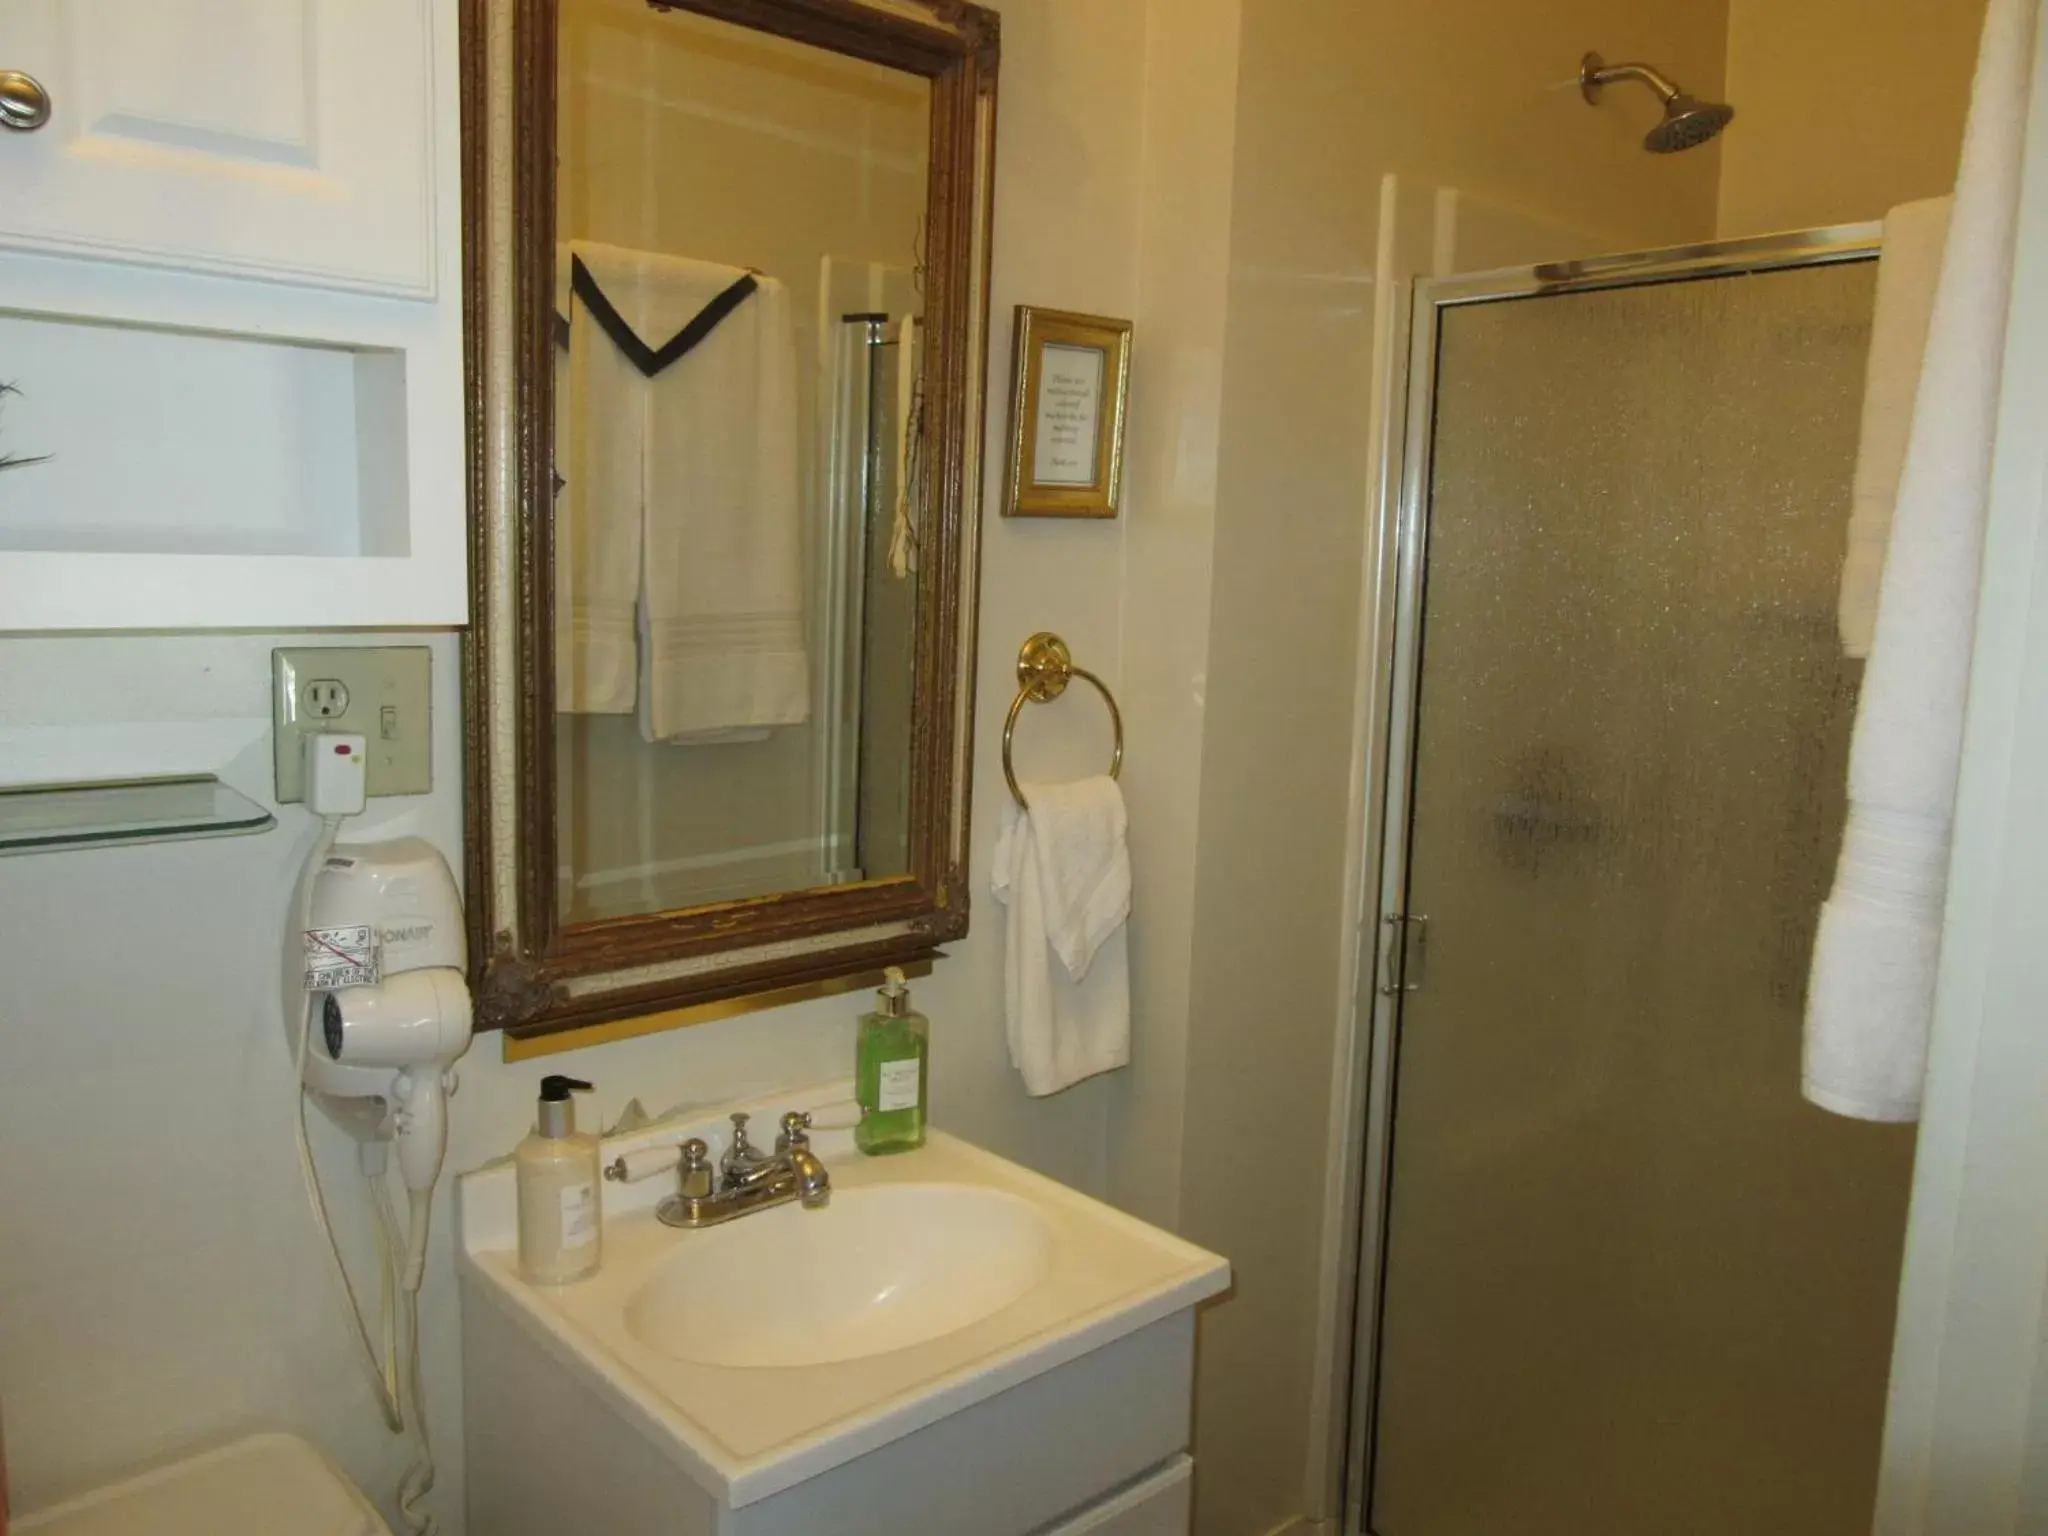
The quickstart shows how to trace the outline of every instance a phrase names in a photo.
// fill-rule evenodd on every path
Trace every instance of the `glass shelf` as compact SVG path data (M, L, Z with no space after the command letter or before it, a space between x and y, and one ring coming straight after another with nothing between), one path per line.
M273 828L276 818L267 810L208 774L0 787L0 855L252 834Z

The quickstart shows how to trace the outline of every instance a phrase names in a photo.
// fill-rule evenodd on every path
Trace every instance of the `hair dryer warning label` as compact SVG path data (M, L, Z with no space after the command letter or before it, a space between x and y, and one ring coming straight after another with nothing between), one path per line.
M376 985L380 979L375 930L369 925L308 930L304 932L304 984L307 991L334 991L352 987Z

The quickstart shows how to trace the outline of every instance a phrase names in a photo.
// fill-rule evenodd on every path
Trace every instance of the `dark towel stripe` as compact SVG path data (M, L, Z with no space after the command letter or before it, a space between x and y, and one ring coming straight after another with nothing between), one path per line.
M700 345L725 319L759 288L755 276L747 273L719 295L659 350L652 349L639 337L602 292L580 257L572 257L572 293L586 305L607 335L645 377L655 377ZM556 344L567 348L570 324L564 316L555 316Z

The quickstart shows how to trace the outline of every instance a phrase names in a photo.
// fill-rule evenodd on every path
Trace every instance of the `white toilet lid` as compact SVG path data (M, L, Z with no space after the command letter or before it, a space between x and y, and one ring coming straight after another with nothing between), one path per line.
M362 1496L313 1446L290 1434L264 1433L112 1486L24 1519L16 1528L24 1536L264 1536L390 1536L389 1530Z

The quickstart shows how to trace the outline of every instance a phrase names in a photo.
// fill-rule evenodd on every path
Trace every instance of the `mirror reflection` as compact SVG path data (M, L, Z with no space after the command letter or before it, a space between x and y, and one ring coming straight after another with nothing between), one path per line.
M569 925L907 874L919 514L920 274L931 108L924 78L641 0L561 0L558 54L555 497L555 687L559 915Z

